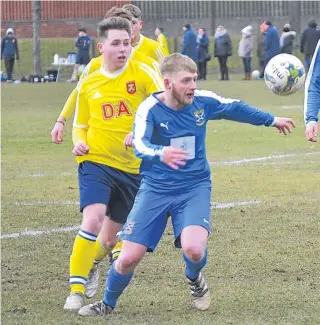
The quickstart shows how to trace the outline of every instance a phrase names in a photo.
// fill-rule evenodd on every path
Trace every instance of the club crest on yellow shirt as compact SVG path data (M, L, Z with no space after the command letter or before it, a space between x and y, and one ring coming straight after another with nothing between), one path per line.
M136 91L136 86L135 81L129 81L126 83L127 91L130 94L134 94Z

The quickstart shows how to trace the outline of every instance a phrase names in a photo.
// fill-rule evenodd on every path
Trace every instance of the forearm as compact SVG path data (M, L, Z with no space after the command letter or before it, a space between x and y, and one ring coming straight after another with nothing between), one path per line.
M75 110L77 97L78 93L78 89L76 87L69 96L59 116L59 118L61 117L65 119L63 120L68 120Z

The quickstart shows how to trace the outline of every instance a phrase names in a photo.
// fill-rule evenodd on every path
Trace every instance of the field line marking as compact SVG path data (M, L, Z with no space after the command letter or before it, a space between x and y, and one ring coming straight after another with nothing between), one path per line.
M254 158L247 158L239 160L229 161L224 161L210 162L210 165L216 165L218 166L223 165L227 166L234 165L241 165L246 164L252 162L256 162L270 160L276 159L289 158L301 156L307 156L320 154L320 150L319 152L312 152L300 154L291 154L279 155L269 156Z
M80 225L75 225L73 226L61 227L57 228L37 230L26 230L22 232L10 233L5 234L1 234L0 239L5 239L25 237L32 237L32 236L36 237L44 235L54 234L55 233L70 232L79 229ZM240 206L258 204L262 202L260 201L242 201L238 202L227 202L223 203L211 202L212 206L211 205L211 210L214 209L219 209L236 207ZM51 201L51 203L54 202L59 202L57 201ZM77 202L72 202L75 203L79 203ZM45 203L44 201L41 203ZM70 201L66 201L64 202L68 202Z

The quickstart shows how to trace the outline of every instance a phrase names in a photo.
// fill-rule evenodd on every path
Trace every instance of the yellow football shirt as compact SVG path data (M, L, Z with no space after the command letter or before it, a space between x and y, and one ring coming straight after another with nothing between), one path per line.
M78 87L83 78L96 71L100 69L102 64L103 57L101 56L91 59L90 63L86 66L80 78L77 88L75 88L69 96L59 116L62 117L66 120L70 118L70 116L74 113L76 105L76 101L78 93ZM128 60L133 60L145 63L156 71L160 75L159 63L155 60L145 55L139 51L132 48L130 55Z
M103 68L89 75L83 79L79 87L78 92L76 109L73 127L73 140L74 144L83 141L89 146L89 153L84 156L77 157L77 161L80 163L87 160L107 165L130 173L139 174L140 159L136 158L133 152L132 148L125 150L124 141L126 135L132 131L135 114L140 103L152 93L163 89L162 81L157 73L147 65L137 61L129 60L124 68L112 74L107 73Z
M147 56L152 58L158 61L159 62L166 56L163 51L161 44L160 44L156 41L144 36L140 33L140 38L138 42L138 43L132 45L135 49Z
M169 54L169 49L167 40L164 34L161 33L157 38L157 42L161 44L162 45L162 49L165 56L168 56Z

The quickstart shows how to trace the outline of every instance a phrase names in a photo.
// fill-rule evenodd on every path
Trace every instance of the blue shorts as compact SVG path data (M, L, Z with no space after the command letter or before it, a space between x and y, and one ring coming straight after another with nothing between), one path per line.
M90 58L89 54L79 54L79 52L76 56L76 64L82 65L86 65L90 62Z
M124 224L126 221L133 204L140 185L141 176L136 174L131 174L109 166L89 161L85 161L79 164L78 171L80 198L80 211L82 212L85 207L92 204L99 203L105 204L108 208L108 215L112 221Z
M203 226L210 234L211 198L211 183L202 184L195 188L187 189L181 193L158 193L142 181L139 191L135 199L134 205L120 234L120 238L146 246L149 250L154 251L160 240L166 227L169 212L171 216L175 240L175 246L181 248L180 237L182 231L186 226L195 225Z

